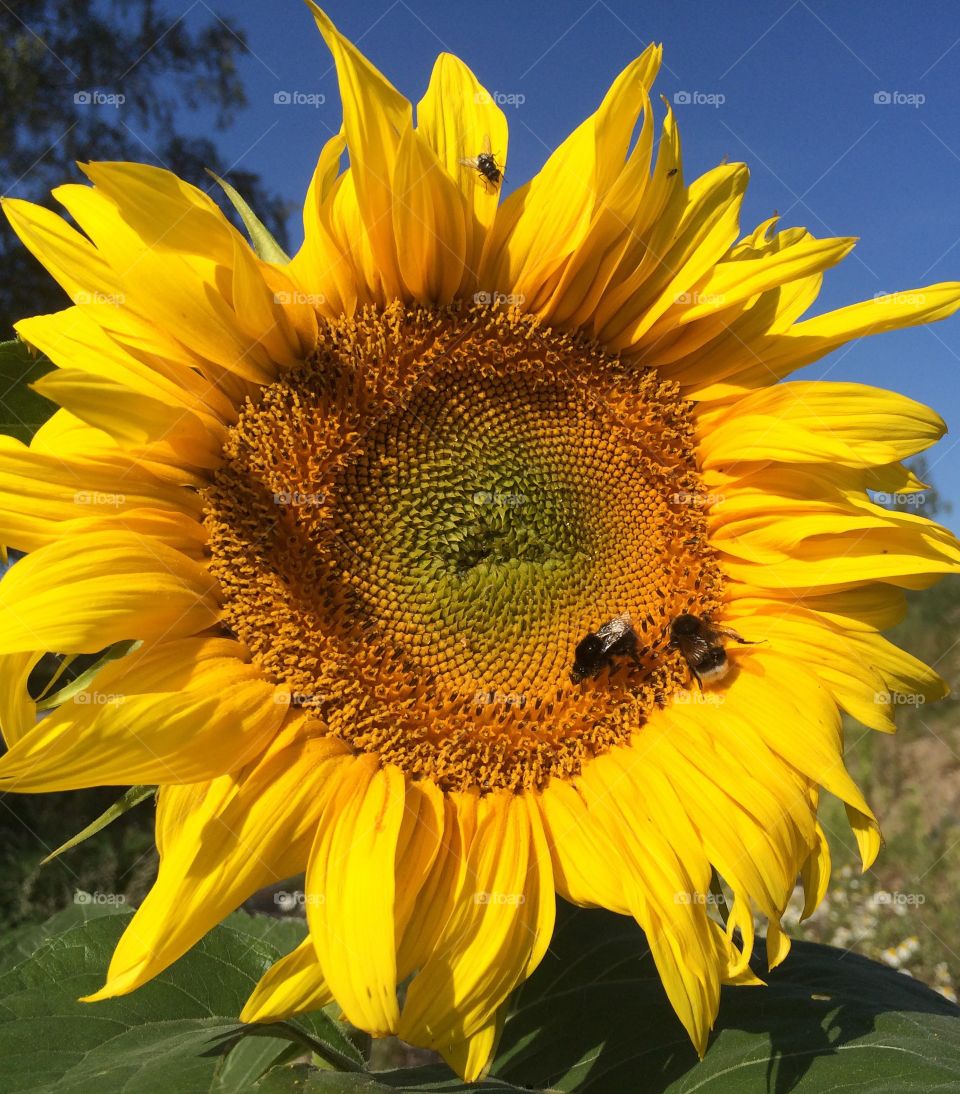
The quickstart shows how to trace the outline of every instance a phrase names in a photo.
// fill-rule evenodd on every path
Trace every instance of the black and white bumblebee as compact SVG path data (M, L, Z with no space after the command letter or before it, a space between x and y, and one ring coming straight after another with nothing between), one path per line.
M715 684L726 678L731 666L722 639L729 638L741 644L754 644L734 631L726 628L715 627L708 619L684 612L674 619L670 628L670 645L681 653L701 689L704 683Z
M570 678L573 683L580 683L587 678L597 676L604 667L613 667L615 656L630 656L634 662L638 662L636 633L633 628L629 613L623 613L599 627L596 632L587 635L576 645L573 665L570 672Z

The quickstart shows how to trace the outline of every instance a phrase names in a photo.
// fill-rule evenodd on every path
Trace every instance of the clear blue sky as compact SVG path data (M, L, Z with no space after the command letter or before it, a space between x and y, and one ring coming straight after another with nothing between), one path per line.
M805 225L818 235L855 235L862 239L852 256L828 275L817 310L826 310L887 292L960 277L960 9L955 0L910 4L897 0L797 0L643 3L620 0L530 4L492 0L452 3L435 0L330 0L326 11L403 93L415 101L423 94L436 53L446 49L462 57L491 91L526 97L521 106L505 107L511 126L508 189L528 178L572 128L594 109L613 76L651 41L663 41L666 60L657 89L672 100L681 91L714 97L709 104L676 105L688 178L717 164L724 156L749 163L752 180L744 208L744 231L778 209L783 225ZM250 105L220 140L231 159L261 174L272 188L299 201L305 190L321 144L340 124L340 106L331 60L306 8L299 0L237 0L224 10L247 34L252 53L242 64ZM932 327L864 340L808 368L804 377L862 381L894 389L938 408L952 432L930 452L934 481L955 509L944 521L960 529L960 317ZM274 94L282 90L326 97L323 106L274 104ZM172 17L208 15L206 4L163 0ZM898 102L875 103L882 91Z

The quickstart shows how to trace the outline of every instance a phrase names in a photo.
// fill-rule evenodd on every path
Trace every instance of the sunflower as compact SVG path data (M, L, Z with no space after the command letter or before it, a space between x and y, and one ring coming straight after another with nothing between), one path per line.
M266 972L241 1013L246 1022L273 1020L336 1002L356 1027L436 1049L468 1080L484 1073L513 991L538 966L552 937L556 897L633 916L644 932L673 1008L702 1055L724 984L757 982L749 967L757 919L764 919L771 966L790 948L778 924L799 873L810 914L827 887L831 859L817 813L821 789L842 798L866 866L879 851L877 821L843 765L841 712L888 732L895 694L943 695L940 678L879 634L902 617L905 594L960 568L960 544L935 523L875 505L869 492L914 492L923 486L901 463L945 432L935 413L902 396L853 383L777 382L853 338L944 318L960 306L957 282L879 298L804 320L824 275L854 244L767 222L738 240L747 167L726 163L687 184L669 106L656 147L649 94L662 52L652 45L617 78L597 110L552 154L538 175L500 202L508 126L496 103L458 58L441 55L414 121L410 103L314 8L340 77L344 127L324 146L304 205L304 243L292 261L259 258L205 194L161 169L118 162L85 165L90 182L53 191L77 226L22 200L3 203L14 230L76 302L64 311L21 321L17 332L58 366L35 386L60 407L28 446L4 437L0 449L0 535L25 555L0 583L4 789L30 793L107 785L157 784L158 877L120 941L97 1000L133 991L170 964L256 890L304 871L308 938ZM39 722L27 678L43 655L95 654L119 643L136 646ZM718 878L733 896L726 923L713 914Z

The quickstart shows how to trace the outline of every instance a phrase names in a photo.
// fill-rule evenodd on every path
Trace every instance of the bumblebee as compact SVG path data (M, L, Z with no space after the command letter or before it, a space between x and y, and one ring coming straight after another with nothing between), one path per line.
M461 165L475 169L483 180L485 185L492 185L495 189L500 187L503 177L503 169L496 159L491 149L489 136L485 136L482 151L474 157L460 160Z
M676 616L671 625L670 646L678 650L684 658L701 691L704 683L715 684L724 679L730 671L730 662L722 638L729 638L741 644L754 644L732 630L713 626L709 620L687 613Z
M634 662L638 662L636 635L634 631L629 613L623 613L601 626L597 632L586 635L576 646L573 665L570 672L570 678L572 683L581 683L585 678L597 676L603 668L613 666L615 657L625 655L631 657Z

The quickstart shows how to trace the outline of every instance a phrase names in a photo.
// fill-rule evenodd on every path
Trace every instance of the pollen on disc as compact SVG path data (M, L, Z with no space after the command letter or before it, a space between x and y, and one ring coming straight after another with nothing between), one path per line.
M314 357L249 401L229 435L223 467L205 496L212 566L226 597L225 620L270 678L289 687L297 704L315 713L323 730L447 789L541 787L551 776L574 777L586 759L639 732L649 711L689 679L686 666L670 645L669 623L683 611L708 616L720 603L720 571L707 542L690 407L672 384L508 308L409 308L394 306L330 324ZM585 635L628 612L636 637L634 653L577 684L570 679L574 650Z

